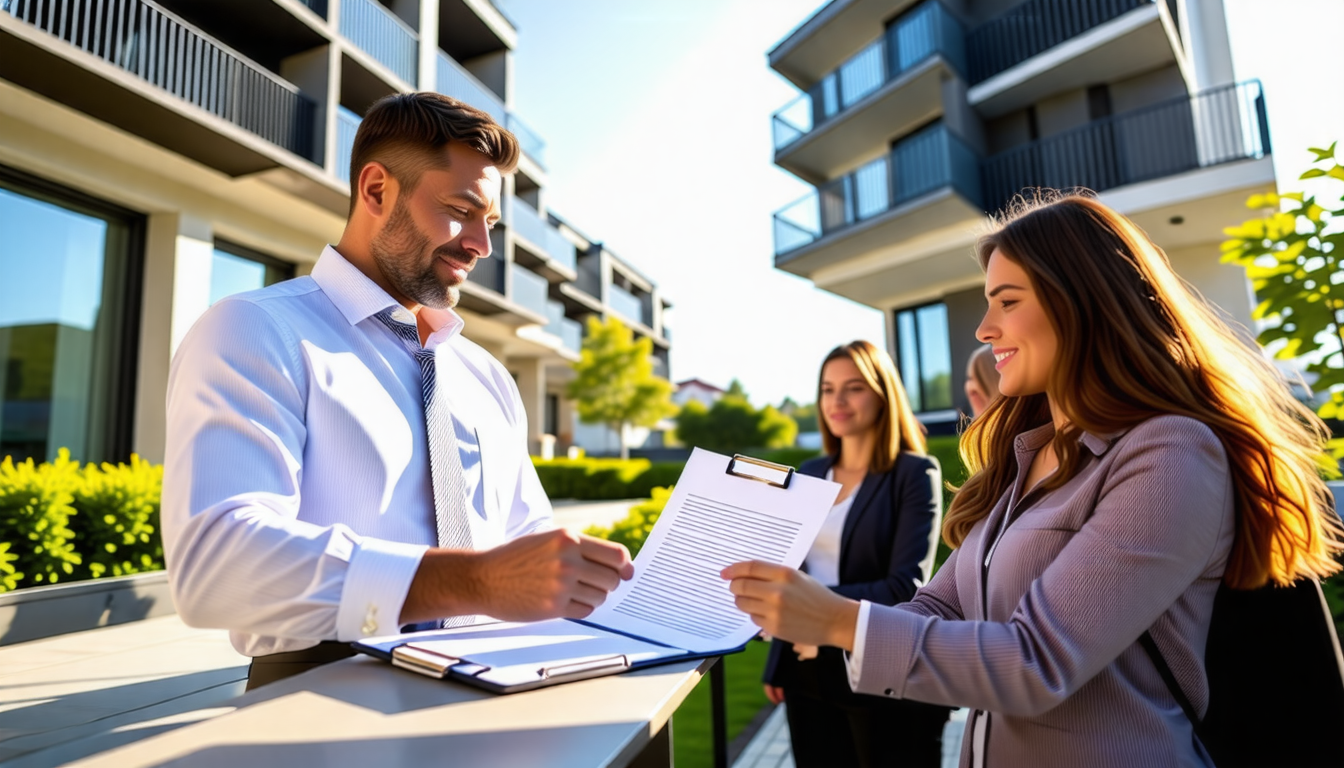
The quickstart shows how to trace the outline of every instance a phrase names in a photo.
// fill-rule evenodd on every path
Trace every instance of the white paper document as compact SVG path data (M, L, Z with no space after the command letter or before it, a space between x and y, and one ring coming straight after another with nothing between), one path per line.
M548 677L609 662L623 669L652 662L725 651L743 645L759 631L746 614L738 610L721 570L732 563L756 559L798 568L810 548L840 488L836 483L794 473L787 489L752 478L762 473L738 463L741 474L729 474L730 457L695 449L661 515L636 559L634 579L622 583L592 615L582 622L561 619L529 623L495 623L369 639L355 645L389 655L402 646L459 664L452 671L504 688L524 688Z
M794 473L788 490L726 472L731 457L695 448L665 508L636 559L634 578L618 587L586 621L698 653L741 646L760 630L738 609L720 571L732 563L755 559L799 567L807 553L841 487L836 483Z

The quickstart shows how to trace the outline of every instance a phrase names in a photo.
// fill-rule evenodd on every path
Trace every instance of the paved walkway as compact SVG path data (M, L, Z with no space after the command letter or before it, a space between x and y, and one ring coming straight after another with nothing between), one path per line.
M795 768L790 746L789 734L784 704L775 709L739 757L733 764L733 768ZM967 713L964 708L954 711L944 731L944 740L942 758L942 768L957 768L960 756L961 740Z

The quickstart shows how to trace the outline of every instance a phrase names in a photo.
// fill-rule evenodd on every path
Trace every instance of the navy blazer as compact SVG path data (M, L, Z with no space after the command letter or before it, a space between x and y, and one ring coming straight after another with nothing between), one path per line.
M891 605L910 600L919 586L928 582L936 552L942 511L941 472L936 458L902 452L890 470L884 473L869 473L856 491L842 530L839 564L840 584L831 588L837 593L853 599ZM794 659L791 644L776 640L772 644L765 668L764 681L773 685L788 685L788 668ZM803 462L798 473L823 478L839 457L826 455ZM779 663L786 653L789 661Z

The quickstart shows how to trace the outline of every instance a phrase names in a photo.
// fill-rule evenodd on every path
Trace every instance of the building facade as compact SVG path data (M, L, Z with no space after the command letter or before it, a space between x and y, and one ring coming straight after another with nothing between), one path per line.
M1176 270L1235 321L1251 328L1252 292L1242 268L1219 264L1222 229L1246 219L1245 199L1275 186L1263 94L1257 82L1235 83L1222 0L831 0L768 53L769 65L803 92L772 117L776 164L815 186L812 193L774 214L775 267L811 279L817 286L885 311L890 345L916 409L930 429L949 430L967 406L963 391L966 362L978 343L973 334L984 311L983 279L971 247L994 213L1035 188L1090 188L1107 204L1130 217L1165 250Z
M50 460L62 446L88 461L124 459L132 450L155 462L163 457L165 384L171 355L196 318L220 297L307 273L325 244L338 241L349 205L349 154L361 116L378 98L397 92L434 89L482 108L515 133L524 151L518 173L505 182L502 226L494 230L493 257L478 262L459 305L468 337L490 350L515 376L526 407L534 453L567 448L576 438L574 410L562 395L589 316L619 315L654 341L665 376L669 344L662 316L666 303L654 285L548 209L545 145L512 108L514 25L486 0L0 0L0 362L0 455Z

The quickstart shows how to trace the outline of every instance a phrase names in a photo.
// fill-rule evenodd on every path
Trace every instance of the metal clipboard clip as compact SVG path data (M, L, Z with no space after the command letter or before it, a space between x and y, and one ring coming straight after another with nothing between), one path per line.
M627 656L623 654L617 654L612 656L565 664L543 667L538 670L539 678L548 679L567 675L599 670L616 669L628 669L630 665Z
M727 467L726 474L765 483L769 485L783 489L788 489L795 473L794 468L786 465L766 461L738 454L734 454ZM736 466L739 462L785 474L783 480L774 480L751 473L737 470Z
M452 667L462 662L461 659L432 651L407 643L394 648L391 653L391 661L394 666L427 676L440 679L444 678Z

